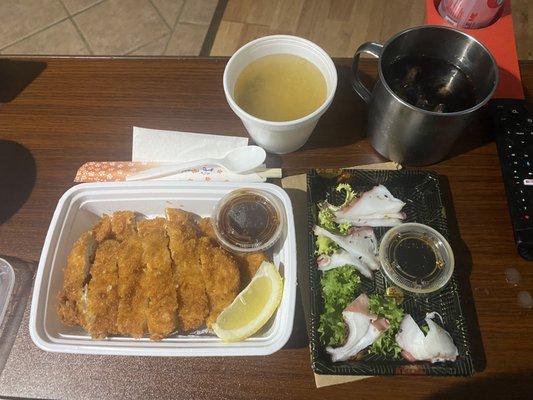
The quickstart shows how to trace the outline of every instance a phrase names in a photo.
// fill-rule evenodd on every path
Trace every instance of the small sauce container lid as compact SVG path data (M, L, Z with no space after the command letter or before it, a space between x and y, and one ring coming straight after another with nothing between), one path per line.
M454 257L452 249L446 239L434 229L426 225L415 223L406 223L391 228L383 237L380 245L379 256L383 272L387 278L399 287L410 292L422 294L431 293L444 287L451 277L454 269Z
M285 223L283 206L279 200L267 192L257 189L246 188L233 191L226 195L218 202L213 215L213 225L218 241L229 250L239 252L253 252L265 250L271 247L280 237Z

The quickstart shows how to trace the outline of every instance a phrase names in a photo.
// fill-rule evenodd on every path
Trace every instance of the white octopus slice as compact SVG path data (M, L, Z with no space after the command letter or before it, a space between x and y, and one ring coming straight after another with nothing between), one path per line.
M336 223L348 223L354 226L384 227L390 227L400 225L405 217L406 216L401 212L402 218L389 217L379 218L372 218L368 217L362 218L355 218L350 220L344 219L336 219Z
M406 314L401 322L398 333L396 335L396 341L403 351L404 351L403 356L410 361L423 360L429 359L430 357L424 346L425 336L410 314Z
M399 222L395 220L403 220L406 216L401 211L405 204L404 202L394 197L384 185L378 185L361 195L339 210L333 212L338 223L349 222L361 227L367 221L374 220L374 226L393 226L391 225L377 225L381 223L389 224Z
M372 270L376 270L379 269L379 263L377 257L377 240L371 227L352 228L346 236L336 235L321 227L315 226L314 231L315 235L325 236L333 241L346 251L366 265Z
M429 361L433 362L444 361L454 361L458 355L458 350L448 332L433 321L434 318L437 313L433 312L426 315L425 320L429 328L428 334L426 336L410 315L406 314L400 325L400 329L396 336L396 341L403 351L402 354L408 361Z
M348 337L344 345L336 348L328 347L326 349L331 356L333 362L344 361L355 356L361 351L372 344L389 326L388 322L384 318L377 319L375 315L369 313L368 307L369 301L368 297L364 293L353 301L343 312L343 317L348 327L349 331Z
M429 331L426 337L425 345L426 349L432 356L431 362L444 361L454 361L458 355L458 350L454 343L449 333L439 325L433 321L433 320L438 313L434 312L426 315L425 320L429 327Z
M317 262L319 270L324 271L348 265L355 267L362 275L370 279L372 278L372 272L370 268L363 262L353 255L349 253L345 250L342 249L337 251L331 255L326 255L324 254L318 257Z

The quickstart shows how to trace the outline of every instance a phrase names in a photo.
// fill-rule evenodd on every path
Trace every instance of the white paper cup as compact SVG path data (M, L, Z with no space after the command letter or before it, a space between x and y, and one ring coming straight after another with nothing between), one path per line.
M305 144L321 116L329 107L333 99L337 84L337 71L331 59L324 50L312 42L302 38L286 35L274 35L260 38L248 43L235 52L226 65L223 78L224 91L229 105L241 120L253 140L260 146L270 152L280 154L288 153L296 150ZM322 105L310 114L295 120L279 122L265 120L252 116L237 105L234 99L234 88L238 77L246 66L257 59L272 54L292 54L306 59L314 64L320 71L326 80L327 90L326 99Z

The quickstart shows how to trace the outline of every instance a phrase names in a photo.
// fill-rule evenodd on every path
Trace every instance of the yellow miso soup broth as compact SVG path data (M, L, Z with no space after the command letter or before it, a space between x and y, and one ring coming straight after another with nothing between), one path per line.
M289 54L273 54L257 59L245 67L238 77L234 89L234 98L237 104L248 113L260 119L271 121L288 121L301 118L311 113L321 106L325 101L327 92L326 81L319 69L311 62L301 57Z

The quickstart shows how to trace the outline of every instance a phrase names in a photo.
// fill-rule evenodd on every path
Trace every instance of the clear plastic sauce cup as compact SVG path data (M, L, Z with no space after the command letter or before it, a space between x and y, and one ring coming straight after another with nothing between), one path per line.
M213 218L213 225L218 241L227 249L238 252L254 252L266 250L272 246L280 237L285 223L283 207L275 197L264 191L253 189L240 189L231 192L219 201L214 211Z
M454 257L451 247L444 237L434 229L426 225L415 223L405 223L392 228L383 236L380 246L379 257L383 272L390 281L399 287L410 292L422 294L434 292L444 287L451 277L454 269Z

